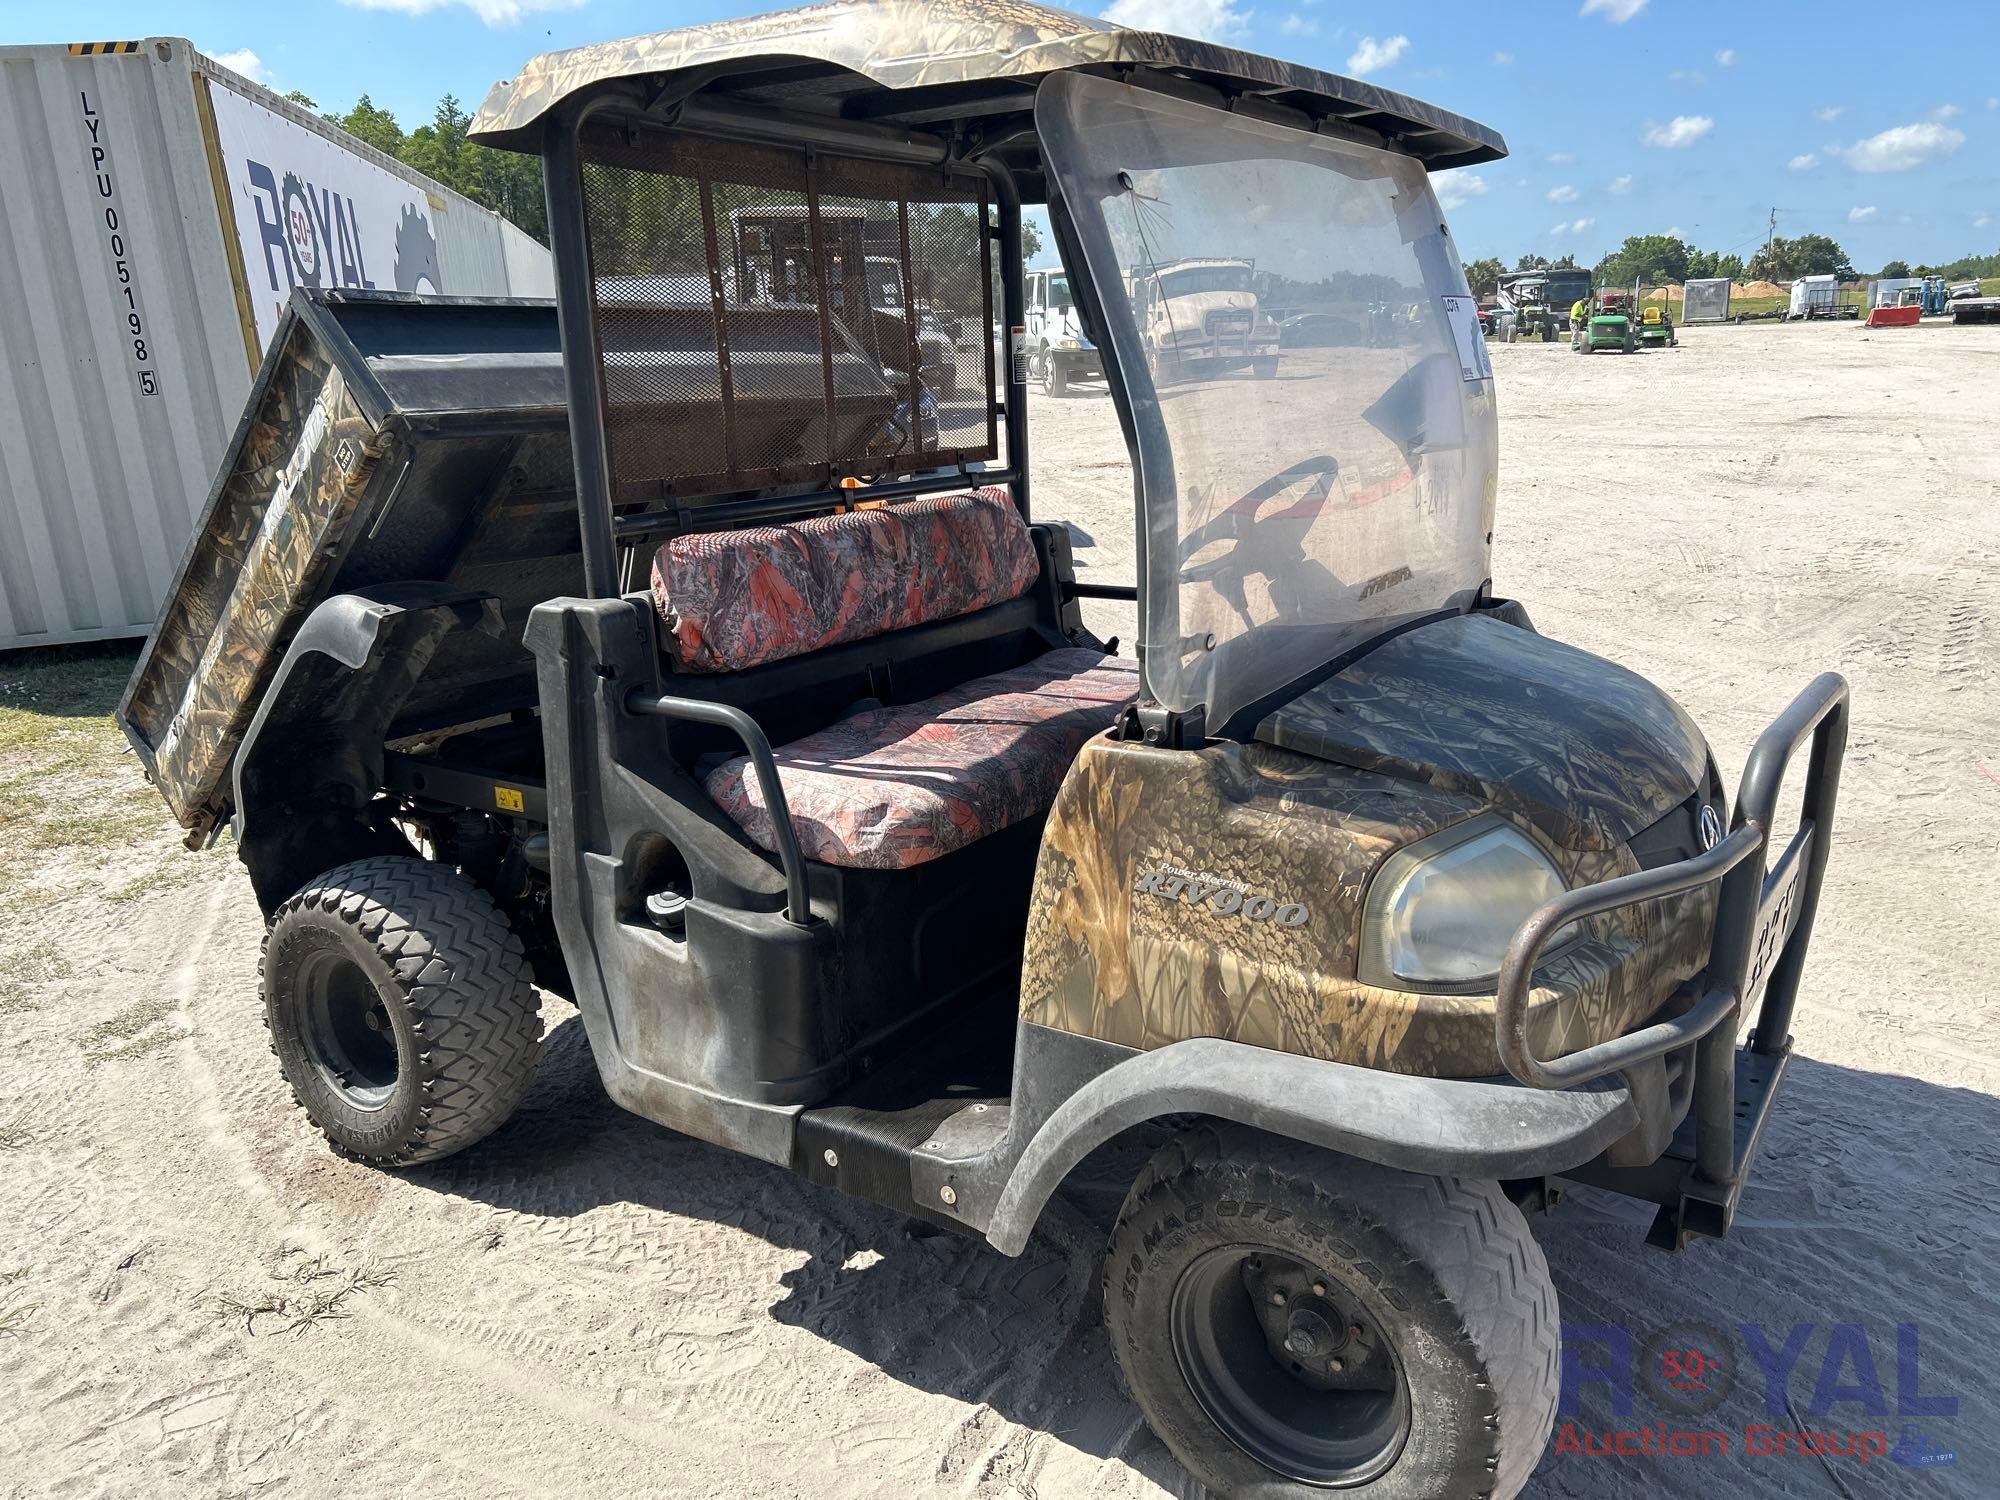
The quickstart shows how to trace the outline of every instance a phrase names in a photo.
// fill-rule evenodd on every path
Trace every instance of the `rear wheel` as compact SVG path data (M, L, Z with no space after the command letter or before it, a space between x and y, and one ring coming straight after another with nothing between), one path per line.
M278 908L266 940L263 974L266 1020L275 1054L299 1104L339 1151L378 1164L403 1165L435 1160L474 1144L507 1120L533 1081L541 1044L540 1015L522 946L486 893L461 875L419 858L378 857L342 865L319 876Z
M1559 1314L1545 1262L1519 1213L1496 1185L1399 1173L1233 1126L1201 1126L1167 1146L1150 1164L1126 1200L1107 1255L1104 1300L1114 1351L1148 1422L1193 1475L1220 1494L1269 1500L1323 1496L1330 1488L1376 1500L1471 1496L1508 1500L1525 1485L1550 1436L1559 1384Z

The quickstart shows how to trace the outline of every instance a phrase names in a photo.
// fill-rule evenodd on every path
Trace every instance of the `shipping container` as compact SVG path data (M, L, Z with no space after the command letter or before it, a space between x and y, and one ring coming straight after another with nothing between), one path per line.
M0 649L146 634L165 598L270 338L294 286L375 288L450 295L552 297L554 281L546 249L492 212L374 150L306 110L202 57L182 38L151 40L0 48L0 115L10 141L0 164Z

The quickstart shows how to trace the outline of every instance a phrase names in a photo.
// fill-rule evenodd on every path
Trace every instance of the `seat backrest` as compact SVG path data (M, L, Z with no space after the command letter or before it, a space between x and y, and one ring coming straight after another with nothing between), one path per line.
M675 537L660 547L654 560L652 594L666 627L664 649L676 667L686 672L728 672L981 609L1022 595L1038 578L1039 562L1025 523L1006 490L991 488L764 527Z

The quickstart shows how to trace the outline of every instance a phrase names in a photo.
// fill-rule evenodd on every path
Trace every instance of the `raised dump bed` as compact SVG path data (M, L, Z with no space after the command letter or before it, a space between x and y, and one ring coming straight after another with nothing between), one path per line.
M323 599L432 581L484 616L482 627L411 645L409 690L385 733L390 739L525 712L536 702L532 659L520 641L529 609L548 598L583 593L583 575L556 311L548 302L422 299L394 293L321 291L295 295L256 381L170 595L117 717L192 844L208 838L233 805L232 762L278 667L307 617ZM826 384L813 313L770 305L754 312L761 355L735 368L736 421L790 448L862 443L894 413L896 397L859 348L836 347L827 362L837 396L802 422L786 395L801 364ZM645 340L645 357L699 361L699 326L664 314L626 337ZM653 394L647 409L662 428L688 430L702 383L689 380Z

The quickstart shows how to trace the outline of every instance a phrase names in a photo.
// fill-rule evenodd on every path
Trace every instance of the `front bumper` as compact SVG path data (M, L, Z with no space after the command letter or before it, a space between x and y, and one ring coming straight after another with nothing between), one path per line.
M1846 681L1830 672L1812 682L1760 737L1744 770L1732 830L1704 854L1564 893L1531 915L1512 939L1500 970L1495 1017L1497 1049L1508 1070L1521 1083L1540 1089L1568 1089L1664 1060L1692 1101L1665 1151L1655 1160L1635 1167L1599 1161L1564 1175L1659 1204L1650 1240L1677 1249L1693 1234L1721 1238L1729 1227L1791 1052L1790 1025L1825 868L1847 731L1849 696ZM1536 1057L1529 1035L1529 999L1539 958L1556 933L1584 917L1716 885L1716 916L1707 965L1662 1012L1671 1018L1553 1060ZM1775 861L1767 857L1777 800L1785 770L1808 738L1811 744L1798 828ZM1761 996L1756 1026L1742 1048L1736 1046L1739 1018Z
M1100 354L1095 347L1081 347L1072 349L1052 348L1048 357L1066 370L1070 379L1094 380L1103 378L1103 368Z

